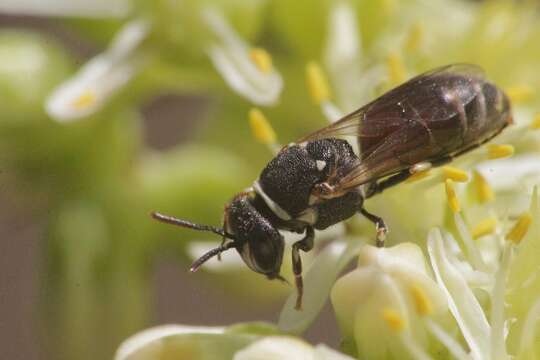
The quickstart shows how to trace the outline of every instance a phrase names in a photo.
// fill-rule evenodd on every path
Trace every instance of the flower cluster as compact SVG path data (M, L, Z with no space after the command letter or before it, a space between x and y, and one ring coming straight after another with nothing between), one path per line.
M211 148L186 148L166 154L147 154L132 172L135 184L124 191L125 176L110 169L128 169L134 144L121 140L126 129L137 134L133 107L142 98L163 88L194 92L211 91L237 102L226 110L226 124L215 124L219 139L238 118L247 116L254 138L274 153L281 147L269 120L293 135L277 118L295 119L304 130L319 113L330 123L423 70L451 62L474 62L484 67L490 79L501 85L513 101L515 124L492 143L456 160L451 166L420 169L407 182L370 201L370 210L382 214L391 226L387 248L371 247L372 225L356 218L318 235L310 265L305 272L305 301L303 311L294 310L294 293L286 301L276 325L247 323L228 327L200 327L168 326L146 330L125 341L117 350L116 359L200 358L205 359L368 359L391 358L432 359L534 359L540 357L540 264L540 201L537 186L540 181L540 115L540 95L531 90L540 86L538 71L540 21L527 4L513 5L503 2L464 2L456 0L358 1L314 2L310 7L294 2L249 1L242 4L191 0L178 5L173 2L152 3L115 1L113 6L98 3L90 10L79 1L57 9L41 9L41 13L114 18L123 23L106 48L68 77L68 66L61 69L63 81L58 84L58 76L41 81L48 95L38 103L58 133L92 129L76 140L53 141L47 149L82 153L97 172L105 174L89 186L76 158L62 174L83 189L99 189L135 207L151 198L154 203L207 216L207 210L196 206L191 193L204 182L206 197L213 198L245 181L245 166L236 156ZM131 231L135 241L110 245L105 239L110 229L95 200L89 203L87 191L59 195L58 223L51 232L66 240L77 236L80 223L90 228L85 243L93 257L66 261L66 267L83 273L103 258L104 248L119 248L118 253L137 253L136 261L121 261L116 274L126 274L150 250L145 239L151 230ZM343 339L340 353L323 345L311 346L298 337L316 318L330 298ZM114 161L102 163L103 156L79 150L82 143L107 128ZM206 269L237 278L246 274L237 256L226 254L222 262L209 261ZM194 239L180 250L185 256L196 258L215 243ZM51 66L59 55L47 55L17 65L32 72ZM15 89L16 101L23 104L33 93ZM33 179L36 160L32 156L23 172ZM0 4L14 11L28 11L23 0L14 5ZM87 297L75 293L72 311ZM21 48L21 53L42 54L36 47ZM118 275L119 288L134 284ZM176 171L179 162L195 174ZM353 260L358 259L356 268L342 275ZM31 139L39 139L42 128L36 128ZM67 244L58 251L73 254ZM257 44L258 32L267 48ZM0 75L10 70L0 63ZM196 168L203 161L210 170ZM124 213L111 205L111 213ZM272 20L262 26L265 14ZM235 140L230 148L241 149ZM277 41L265 44L265 37Z

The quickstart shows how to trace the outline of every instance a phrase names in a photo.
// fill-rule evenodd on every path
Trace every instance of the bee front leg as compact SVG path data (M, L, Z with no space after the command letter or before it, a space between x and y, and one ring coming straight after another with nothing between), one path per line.
M295 308L297 310L301 310L302 304L303 290L302 265L299 250L306 252L310 251L313 247L314 243L314 228L309 225L306 229L306 233L305 237L301 240L293 244L292 249L292 263L293 271L295 278L295 282L297 290L297 298Z
M388 227L387 226L382 218L370 213L364 208L362 207L359 211L362 215L375 224L376 230L376 247L384 247L385 238L388 231Z

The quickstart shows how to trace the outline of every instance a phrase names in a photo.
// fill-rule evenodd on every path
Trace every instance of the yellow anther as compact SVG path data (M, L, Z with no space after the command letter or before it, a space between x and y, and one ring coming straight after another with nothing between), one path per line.
M313 100L317 104L327 100L330 98L330 92L327 80L325 75L322 69L316 62L312 61L307 64L306 69L306 76L308 89Z
M494 200L495 196L494 192L485 178L477 171L473 171L473 179L472 184L474 188L477 195L477 200L481 203L486 203Z
M506 236L506 239L513 242L515 244L519 244L523 238L526 234L532 222L532 216L530 212L524 212L518 219L514 227L510 230Z
M400 55L396 53L393 53L388 56L387 61L387 65L388 73L391 84L395 85L403 82L406 78L406 73L405 66L402 60Z
M487 150L488 158L490 159L494 159L505 158L513 155L514 153L514 148L512 145L506 144L502 145L496 144L488 144L487 146Z
M531 98L534 93L533 89L529 86L524 84L522 85L517 85L510 87L506 89L506 92L508 96L513 103L522 103L527 101Z
M491 217L483 220L478 223L472 230L472 235L473 239L477 239L483 236L491 234L495 232L497 224L497 222L495 218Z
M443 166L442 168L442 172L445 180L450 179L457 182L467 182L469 179L467 172L458 168L450 166Z
M256 140L267 145L276 143L276 135L273 129L268 121L264 115L260 110L256 108L252 108L249 112L249 121L252 133Z
M272 58L270 54L266 50L262 48L252 48L249 54L251 59L256 65L261 72L265 73L269 73L272 69Z
M412 285L410 289L415 305L418 314L423 315L430 315L433 311L433 305L431 301L427 295L422 288L416 285Z
M415 23L410 29L405 42L405 51L409 52L413 52L417 51L420 47L424 37L424 29L421 23Z
M460 206L459 201L456 194L453 180L451 179L446 179L445 182L445 187L447 196L447 200L450 208L454 213L458 213L460 210Z
M409 177L405 182L408 183L412 183L418 181L427 177L431 175L431 170L428 169L428 170L416 172Z
M540 114L537 114L534 118L531 124L531 129L536 130L540 129Z
M82 94L75 99L73 100L72 105L76 110L84 109L91 106L96 103L96 98L95 94L91 91L89 90L85 90Z
M406 326L406 322L405 320L397 310L390 308L386 308L382 310L382 317L386 322L390 328L392 330L398 332L402 331Z

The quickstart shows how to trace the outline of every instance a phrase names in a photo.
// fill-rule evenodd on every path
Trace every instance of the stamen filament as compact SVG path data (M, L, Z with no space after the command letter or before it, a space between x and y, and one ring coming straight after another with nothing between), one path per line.
M280 146L277 142L276 133L267 119L260 109L256 108L252 108L249 112L248 116L251 130L254 138L259 142L269 147L270 150L273 154L279 152Z
M272 58L270 54L266 50L262 48L254 48L250 50L249 55L252 61L253 61L260 71L266 74L272 70Z
M487 181L482 174L477 171L473 171L473 180L472 184L476 191L477 199L481 204L486 203L494 200L495 196L494 192Z
M472 238L476 240L477 239L483 236L488 235L494 233L496 229L497 223L496 219L493 217L482 220L472 229L471 235L472 233Z
M412 297L413 297L416 309L418 313L423 316L425 315L429 315L433 313L433 305L431 301L427 295L422 288L417 285L413 285L410 289Z
M529 86L525 84L519 84L521 85L516 85L508 88L507 87L506 92L508 96L513 103L522 103L527 101L531 98L534 93L533 89Z
M512 145L506 144L502 145L496 144L488 144L487 147L487 154L489 159L496 159L509 157L513 155L514 153L514 148Z
M506 236L506 239L513 242L515 244L519 244L524 237L527 233L530 226L532 222L532 216L530 212L524 212L518 219L514 227L510 230Z
M396 332L400 332L405 329L406 325L406 321L405 320L398 311L392 308L384 308L382 311L381 315L382 317L390 328L392 330Z
M450 179L457 182L467 182L469 179L467 172L458 168L451 166L443 166L442 169L443 175L445 179L445 180Z
M536 130L540 129L540 114L537 114L534 118L530 126L532 128L530 129Z
M387 61L387 66L389 78L392 85L396 85L402 83L406 78L406 73L405 66L400 55L396 53L393 53L388 56Z
M307 86L311 97L316 104L319 104L330 99L330 92L327 80L325 75L322 69L316 62L312 61L306 65L306 76Z
M454 213L458 213L460 210L460 206L459 201L456 195L455 190L454 183L452 179L446 179L445 183L445 187L447 196L447 200L450 208Z
M417 51L420 47L422 43L424 36L424 29L421 23L417 23L413 24L408 33L404 48L408 52L413 52Z

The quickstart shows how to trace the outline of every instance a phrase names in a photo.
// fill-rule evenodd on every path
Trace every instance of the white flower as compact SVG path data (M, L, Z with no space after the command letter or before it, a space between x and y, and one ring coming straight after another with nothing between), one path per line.
M371 246L365 246L360 253L358 268L338 280L332 290L331 299L345 342L355 349L359 358L376 359L391 355L396 358L403 357L404 352L415 358L426 358L427 335L421 317L438 315L446 313L446 301L442 292L428 272L421 249L416 244L404 243L391 248L378 248Z
M167 345L165 339L177 336L192 334L223 334L225 328L221 327L184 326L184 325L163 325L145 330L132 336L124 341L117 350L114 358L115 360L146 359L158 359L161 352Z
M45 108L48 114L54 119L60 122L69 122L89 115L101 109L111 97L135 75L142 64L141 58L133 55L149 31L149 25L146 21L138 19L126 24L114 38L109 48L89 61L72 77L56 88L46 101Z
M336 351L323 345L318 345L314 347L302 341L295 338L282 336L269 336L253 343L235 354L233 360L280 360L284 359L305 360L352 360L352 358Z
M283 85L283 81L280 75L272 64L269 55L260 49L250 49L249 45L245 43L219 12L213 9L207 9L203 14L203 18L217 40L208 46L207 51L215 67L230 87L239 94L254 103L260 105L273 105L278 101Z
M88 18L100 18L123 17L127 15L130 9L130 0L95 0L91 1L85 0L2 0L0 3L0 12L16 14L25 14L45 16L80 16Z

